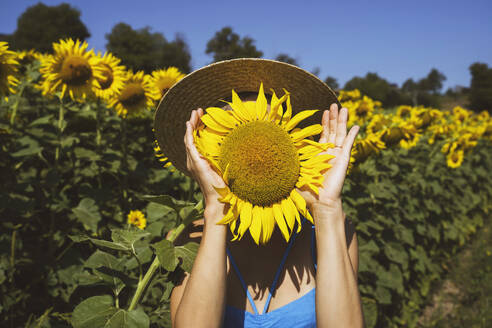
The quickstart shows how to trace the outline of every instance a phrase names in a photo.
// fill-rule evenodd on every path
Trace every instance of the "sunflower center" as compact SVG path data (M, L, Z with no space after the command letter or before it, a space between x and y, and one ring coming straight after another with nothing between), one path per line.
M112 70L108 65L104 64L101 72L102 76L102 79L98 79L98 81L102 90L108 89L112 84L114 80Z
M90 66L88 62L84 57L78 56L71 56L66 58L63 62L61 69L60 76L63 81L67 84L75 86L80 86L85 84L92 76L92 71Z
M133 82L126 85L126 86L122 91L119 97L120 102L126 107L131 107L139 105L142 101L145 101L145 91L141 84Z
M260 206L269 206L289 196L298 179L300 170L300 163L297 150L289 134L283 129L274 123L265 121L252 121L237 127L225 138L221 148L219 164L223 171L229 164L228 170L229 186L232 192L241 199Z

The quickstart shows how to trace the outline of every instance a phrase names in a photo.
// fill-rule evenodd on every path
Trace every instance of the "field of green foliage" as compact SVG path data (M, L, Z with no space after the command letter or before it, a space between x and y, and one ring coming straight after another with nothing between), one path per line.
M152 127L153 107L148 105L137 115L131 115L131 107L118 111L104 98L73 99L47 86L46 65L41 58L17 64L15 84L8 88L8 99L0 99L0 291L0 327L170 327L169 295L180 274L191 269L198 244L174 245L174 241L185 226L202 215L201 195L196 184L187 177L160 162L155 152ZM487 111L477 114L458 107L451 112L442 112L437 109L403 106L393 109L382 109L381 105L355 91L340 92L340 102L350 110L351 123L361 125L343 195L345 212L355 223L359 238L360 256L359 281L367 327L416 327L431 287L446 274L446 262L468 244L478 229L491 224L492 194L492 122ZM126 83L136 83L128 77L114 95L123 106L129 102L122 95Z

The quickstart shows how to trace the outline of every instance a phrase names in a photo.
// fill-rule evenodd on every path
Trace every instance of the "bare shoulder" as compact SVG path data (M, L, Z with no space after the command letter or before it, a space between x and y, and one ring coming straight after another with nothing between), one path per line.
M175 245L183 245L189 242L193 242L200 243L203 233L203 229L204 221L202 218L201 220L197 220L188 225L185 229L175 241ZM171 321L174 322L175 315L182 298L187 282L189 278L189 273L184 272L175 279L176 284L171 294L170 299L170 307Z

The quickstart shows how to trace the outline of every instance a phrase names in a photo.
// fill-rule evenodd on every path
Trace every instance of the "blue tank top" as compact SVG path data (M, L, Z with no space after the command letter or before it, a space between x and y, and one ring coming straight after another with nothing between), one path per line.
M272 296L270 291L274 291L279 277L293 243L297 235L294 233L288 244L276 273L272 284L269 290L267 300L262 314L259 313L249 292L242 276L228 248L226 249L230 262L240 281L246 293L248 299L255 313L253 314L247 311L227 305L226 304L224 322L223 328L235 327L236 328L271 328L275 327L290 328L309 328L316 327L315 296L315 288L299 298L279 308L266 313ZM314 226L312 226L311 251L316 270L315 243L315 235ZM307 221L304 217L303 224Z

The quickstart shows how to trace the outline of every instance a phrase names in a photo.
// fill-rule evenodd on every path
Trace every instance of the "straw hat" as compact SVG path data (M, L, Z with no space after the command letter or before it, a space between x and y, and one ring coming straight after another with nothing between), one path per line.
M159 103L155 116L154 123L155 136L159 146L175 167L184 173L188 174L186 167L186 154L184 142L185 123L190 117L192 110L214 106L222 99L230 98L232 88L238 93L245 92L258 92L261 81L263 82L265 93L270 93L272 88L279 97L284 94L283 88L291 93L293 115L303 110L314 109L321 110L310 118L303 121L304 125L320 123L323 109L328 109L332 103L337 103L341 107L334 92L327 85L314 75L294 65L271 60L251 58L243 58L218 62L206 66L187 75L168 90Z

